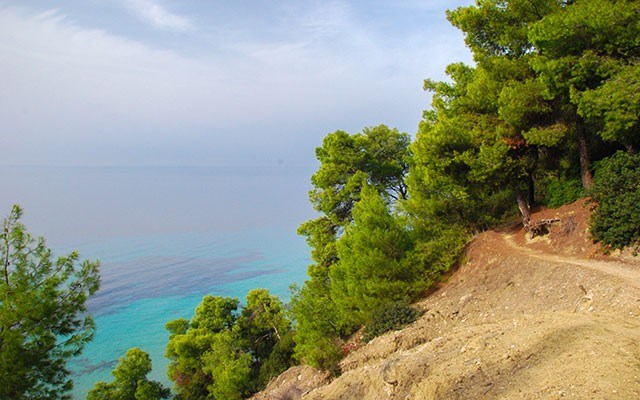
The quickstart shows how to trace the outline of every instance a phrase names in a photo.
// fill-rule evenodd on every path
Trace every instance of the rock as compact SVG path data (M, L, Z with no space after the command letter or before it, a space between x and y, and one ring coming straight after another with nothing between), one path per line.
M382 365L381 376L384 382L390 385L394 386L398 384L398 379L396 375L396 371L395 366L398 361L394 359L395 360L390 360L386 362Z
M473 294L468 294L461 297L458 304L460 308L464 307L469 301L473 299Z

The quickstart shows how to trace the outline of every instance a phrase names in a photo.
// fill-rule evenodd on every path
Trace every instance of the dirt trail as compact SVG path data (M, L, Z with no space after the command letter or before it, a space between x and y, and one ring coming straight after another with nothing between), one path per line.
M587 231L588 211L581 201L557 210L545 210L534 214L534 219L560 218L545 237L529 240L517 224L480 234L469 244L466 261L441 288L417 305L425 312L419 320L402 330L388 333L358 347L345 357L341 365L342 375L330 382L325 374L305 367L294 367L254 398L275 400L378 399L634 399L640 398L640 260L625 254L604 257L591 242Z
M583 259L568 256L564 256L556 254L546 253L540 250L525 247L517 244L512 235L503 234L502 236L505 242L515 251L521 252L527 257L555 263L572 265L587 268L623 279L630 285L640 289L640 271L634 268L627 263L616 261L611 259L606 261Z

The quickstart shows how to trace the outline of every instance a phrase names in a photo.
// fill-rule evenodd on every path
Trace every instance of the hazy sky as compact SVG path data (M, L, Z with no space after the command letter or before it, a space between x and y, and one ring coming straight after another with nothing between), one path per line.
M424 77L443 79L446 64L471 59L461 34L446 21L445 9L470 4L473 0L341 1L263 0L232 1L210 0L30 0L0 1L0 164L63 165L309 165L314 163L314 149L327 133L340 129L352 132L383 123L414 135L423 110L429 106L429 96L421 89Z

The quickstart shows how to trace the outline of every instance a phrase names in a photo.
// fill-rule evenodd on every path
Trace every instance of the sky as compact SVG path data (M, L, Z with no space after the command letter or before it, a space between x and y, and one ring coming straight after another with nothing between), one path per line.
M429 107L430 96L422 90L424 78L445 79L444 68L453 61L471 63L471 53L465 48L462 34L448 23L444 10L471 4L473 0L339 1L263 0L30 0L0 1L0 165L107 166L154 166L158 165L207 166L232 166L313 165L314 151L325 135L338 129L353 133L382 123L414 135L424 110Z

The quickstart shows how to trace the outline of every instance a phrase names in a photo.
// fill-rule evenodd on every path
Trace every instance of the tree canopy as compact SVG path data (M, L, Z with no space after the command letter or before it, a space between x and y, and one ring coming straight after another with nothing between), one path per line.
M205 296L197 308L191 322L181 318L167 323L166 327L170 334L166 355L171 361L168 371L169 379L173 381L177 399L242 399L263 387L269 380L289 367L293 351L291 324L279 299L264 289L256 289L248 292L246 306L239 309L239 300L227 297Z
M307 241L312 249L313 264L308 269L310 278L303 287L293 290L292 309L296 322L296 355L300 359L323 368L332 369L341 355L340 347L341 339L366 320L374 304L365 305L365 297L375 296L376 290L364 296L365 291L358 290L367 271L382 275L384 255L377 261L377 265L367 265L375 256L366 261L358 261L358 251L348 251L349 246L357 246L361 249L365 244L356 242L366 240L366 227L358 230L357 225L368 225L369 221L376 218L375 212L382 212L380 224L388 224L379 231L380 237L375 245L385 243L391 247L396 244L388 242L396 239L399 235L404 237L404 243L398 243L397 263L411 246L412 241L402 229L394 225L396 221L392 215L399 210L399 204L407 198L408 191L405 179L409 167L410 153L410 136L382 124L355 134L338 131L328 134L315 152L320 166L310 180L314 186L309 195L311 203L322 215L301 225L299 233L307 237ZM355 305L348 303L358 297L360 314L357 318L348 311ZM384 288L384 278L380 275L379 288ZM405 298L411 290L405 290L401 297ZM360 220L359 224L355 220L357 214ZM373 210L364 211L369 205ZM392 301L383 297L380 301ZM386 232L387 227L395 231ZM415 283L413 279L407 284Z
M597 0L573 2L550 0L491 0L450 11L448 16L453 25L462 30L476 62L474 67L454 63L446 69L452 82L426 81L425 88L433 93L432 110L426 113L415 142L412 146L414 156L409 181L410 203L427 204L426 209L441 213L437 218L447 218L482 227L500 217L505 210L502 200L506 194L515 200L527 227L531 208L538 202L555 195L545 190L558 180L569 181L577 176L588 190L592 183L592 159L607 156L617 145L635 149L638 138L638 38L638 2Z
M120 359L118 364L112 372L115 381L109 383L101 382L97 382L92 390L88 393L87 400L158 400L170 398L170 390L157 381L151 381L146 377L152 368L151 359L147 353L138 348L133 348L128 350L125 356Z
M72 383L66 363L69 358L79 355L87 342L93 338L95 327L93 320L86 312L86 302L88 297L96 292L99 286L98 261L81 260L76 252L55 258L43 239L34 239L20 222L22 211L18 206L14 206L9 216L3 222L0 244L0 257L2 261L0 284L0 399L69 399Z
M339 260L329 273L331 284L331 296L336 305L338 318L344 319L345 324L362 325L369 321L373 312L391 302L415 300L417 294L425 289L425 278L420 272L417 266L408 255L414 244L408 231L399 218L395 218L388 210L384 201L375 189L365 185L362 191L361 196L353 211L353 223L347 227L345 233L337 243L337 252Z
M383 125L370 128L364 128L361 132L351 135L343 131L337 131L326 136L321 147L316 148L316 156L321 165L311 179L314 188L310 193L310 200L316 210L323 213L337 226L343 226L352 220L351 211L359 198L359 194L365 184L372 186L390 202L406 198L407 191L404 179L408 169L409 146L410 138L407 134Z

